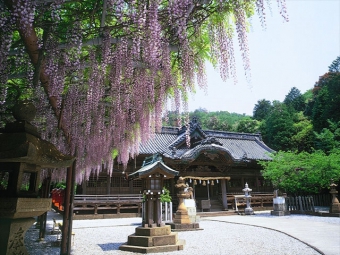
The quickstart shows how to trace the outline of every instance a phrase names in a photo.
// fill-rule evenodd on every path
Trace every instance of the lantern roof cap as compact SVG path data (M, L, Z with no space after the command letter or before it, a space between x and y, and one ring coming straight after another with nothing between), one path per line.
M68 167L73 163L74 157L64 154L60 151L51 143L41 138L40 134L38 133L37 128L30 123L34 118L36 111L36 109L32 103L24 101L14 106L13 111L13 115L17 121L11 123L7 123L4 129L0 129L0 162L16 162L33 164L38 165L42 168L49 168Z

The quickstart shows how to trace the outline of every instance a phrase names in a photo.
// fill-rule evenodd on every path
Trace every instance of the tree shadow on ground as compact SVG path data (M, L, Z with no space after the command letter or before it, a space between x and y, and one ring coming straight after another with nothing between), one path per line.
M119 247L124 244L126 243L124 242L119 242L115 243L112 243L98 244L103 251L106 251L119 250Z

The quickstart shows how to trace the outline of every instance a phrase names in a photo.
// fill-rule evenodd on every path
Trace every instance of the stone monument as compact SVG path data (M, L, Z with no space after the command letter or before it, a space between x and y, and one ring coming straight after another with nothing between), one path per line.
M339 193L338 192L336 189L337 185L335 184L333 180L331 180L332 183L330 185L330 193L332 196L332 200L329 212L332 213L340 213L340 204L338 198L335 196Z
M246 207L244 211L245 211L245 215L253 215L254 213L254 212L250 205L250 201L251 197L250 192L253 190L249 188L247 182L245 185L245 188L241 190L245 193L244 197L245 195L246 203Z
M287 209L285 202L285 197L283 196L278 196L278 190L276 190L274 191L273 206L273 211L271 211L271 215L277 216L281 216L290 215L290 213Z
M175 186L178 190L177 196L179 201L179 204L172 223L168 223L166 224L170 225L172 230L175 231L180 231L197 230L201 230L199 227L199 223L195 222L193 222L190 220L187 208L184 202L185 199L189 199L191 195L190 191L185 183L185 179L183 177L179 177L179 178L176 185Z
M51 198L38 198L38 190L40 182L40 174L41 168L49 168L66 167L72 164L73 158L65 155L58 151L55 146L41 138L36 127L29 123L34 119L36 110L33 104L28 102L21 102L14 107L13 114L16 120L14 123L8 123L4 129L0 130L0 179L4 182L0 190L0 254L27 254L24 242L24 237L26 230L36 221L33 217L41 215L51 209Z

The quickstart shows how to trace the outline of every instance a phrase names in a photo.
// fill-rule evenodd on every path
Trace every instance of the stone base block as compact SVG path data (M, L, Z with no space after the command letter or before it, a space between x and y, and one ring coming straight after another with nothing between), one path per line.
M177 243L178 239L176 233L170 233L169 235L159 236L142 236L130 235L128 238L128 244L134 246L141 246L146 247L159 246L170 245L174 245Z
M171 233L171 229L170 227L165 225L165 226L149 228L150 227L137 227L135 230L135 235L138 236L161 236L168 235Z
M174 223L179 224L191 224L191 221L189 217L185 218L174 218L173 221Z
M253 209L251 208L245 208L244 212L246 216L247 215L253 215L254 213Z
M171 230L174 232L185 231L189 231L204 230L199 227L199 223L180 224L174 223L165 223L170 226L171 226Z
M194 215L193 216L189 216L190 223L195 223L200 222L200 216Z
M281 216L290 215L290 212L288 211L271 211L271 215L277 216Z
M0 218L0 254L20 254L24 255L28 254L26 248L24 244L24 237L26 232L31 225L35 222L35 218L13 219L6 219Z
M125 244L127 245L121 245L118 250L127 251L141 253L151 253L170 252L174 251L183 250L185 243L185 241L183 240L178 240L178 242L174 245L157 246L149 247L136 246Z
M129 236L127 244L121 245L119 248L120 250L133 252L144 253L171 252L172 251L183 250L183 247L186 241L182 240L178 240L178 233L172 233L170 226L166 225L166 226L151 228L140 227L136 228L136 233Z
M329 212L332 213L340 213L340 203L336 203L338 204L332 204L330 207L330 208Z

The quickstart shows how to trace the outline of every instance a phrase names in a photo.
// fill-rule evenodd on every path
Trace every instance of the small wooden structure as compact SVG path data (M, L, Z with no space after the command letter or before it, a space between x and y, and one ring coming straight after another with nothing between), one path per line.
M165 179L172 179L180 173L170 168L164 164L160 155L156 154L146 158L143 165L141 169L129 175L129 179L136 179L134 178L142 179L143 185L143 193L145 200L145 213L143 216L143 226L146 226L150 227L155 226L161 226L162 222L161 215L161 208L160 197L162 193L163 183Z

